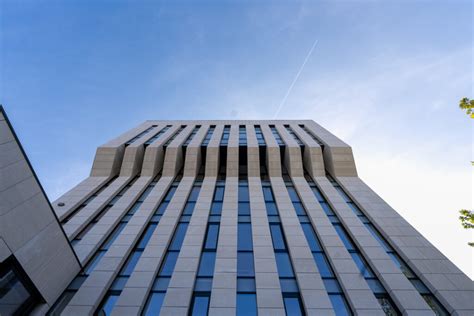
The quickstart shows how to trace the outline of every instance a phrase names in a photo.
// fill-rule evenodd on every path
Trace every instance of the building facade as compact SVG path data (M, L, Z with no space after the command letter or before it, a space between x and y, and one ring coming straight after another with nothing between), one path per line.
M67 245L67 261L48 260L58 266L58 278L46 281L56 285L49 296L42 293L46 276L39 280L31 278L30 287L39 293L31 312L36 315L353 315L474 315L472 281L421 235L358 177L351 147L311 120L246 121L147 121L98 148L89 177L52 203L55 228L63 233L55 242ZM0 242L5 241L2 217ZM1 261L6 258L1 249Z

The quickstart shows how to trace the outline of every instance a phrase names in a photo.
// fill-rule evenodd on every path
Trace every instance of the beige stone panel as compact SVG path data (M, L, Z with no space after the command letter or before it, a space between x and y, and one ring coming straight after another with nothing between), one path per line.
M290 126L295 133L305 145L305 149L303 155L303 163L304 167L308 172L312 176L325 176L325 169L323 155L321 146L297 124L291 124Z
M276 141L275 138L267 124L261 124L261 128L267 147L266 163L269 176L278 177L276 176L281 176L281 165L280 150L279 146Z
M188 145L186 149L186 155L184 165L184 176L197 176L200 168L202 159L201 154L201 144L208 131L209 127L208 125L202 125L191 141Z
M282 139L286 143L285 152L285 159L284 163L287 169L290 176L295 177L299 177L303 176L303 172L302 155L301 153L302 149L295 139L293 137L287 130L283 125L278 124L276 127Z
M220 158L220 148L219 148L221 137L222 139L222 134L224 127L223 125L217 125L214 130L213 135L212 135L206 150L205 173L206 176L212 176L217 177L219 172Z
M189 125L183 129L173 140L167 147L165 153L165 159L163 165L163 175L168 176L176 174L183 166L183 149L182 145L185 141L196 125Z

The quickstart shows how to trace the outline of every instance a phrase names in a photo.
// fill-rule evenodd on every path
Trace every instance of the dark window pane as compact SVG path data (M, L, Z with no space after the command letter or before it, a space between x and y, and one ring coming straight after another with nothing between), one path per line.
M213 279L208 277L198 277L196 278L195 291L199 291L201 292L206 291L211 291L212 289L212 283Z
M315 233L311 224L309 223L308 223L301 224L304 233L311 250L312 251L321 251L322 249L316 237Z
M198 295L194 296L191 314L193 316L199 316L203 315L203 316L207 315L209 305L209 301L210 299L209 295Z
M416 277L412 271L400 257L396 254L392 252L390 252L388 253L392 260L400 269L407 278L414 278Z
M325 203L320 203L320 205L324 211L327 215L335 215L334 213L328 204L324 202Z
M169 202L173 196L177 189L177 186L171 186L165 198L164 197L164 201Z
M287 187L288 193L292 202L299 202L300 200L296 191L294 187L290 186Z
M274 250L284 250L286 249L285 242L283 237L283 233L281 227L281 225L277 224L271 224L270 227Z
M249 200L249 190L248 186L239 186L238 189L238 201L241 202L248 202Z
M295 209L296 214L299 215L306 215L306 212L302 204L303 203L298 202L294 202L293 205Z
M146 230L142 238L137 246L137 248L142 249L144 249L152 235L157 226L156 222L152 224L150 224Z
M223 201L224 194L225 188L220 186L218 186L215 188L214 201Z
M301 303L298 297L284 297L284 303L285 307L286 315L298 316L299 315L304 315L302 309Z
M325 202L325 198L322 195L320 191L316 187L312 186L311 188L314 194L319 202Z
M278 210L276 205L275 202L265 202L266 205L267 215L271 216L278 215Z
M282 278L280 278L280 284L282 292L287 293L298 293L299 291L298 286L295 279L293 278L288 279Z
M379 281L375 279L366 279L367 282L373 293L377 294L381 294L386 293L385 289Z
M288 253L284 252L277 252L276 254L275 252L275 257L277 265L278 273L280 278L285 277L294 277L294 275L290 259Z
M213 202L211 205L211 215L220 215L222 211L222 207L223 203L221 202Z
M199 197L200 187L198 186L194 186L192 189L188 198L188 201L195 201L193 202L197 201L198 195Z
M316 262L318 269L320 273L321 277L334 277L334 276L328 262L323 253L313 253L313 256Z
M248 294L239 293L238 292L237 297L236 316L250 316L257 315L257 309L256 294Z
M128 276L118 276L120 277L116 277L112 284L110 288L110 290L117 291L122 291L125 286L125 285L129 278Z
M410 281L412 284L417 290L420 294L431 294L428 288L423 284L421 280L417 279L411 279Z
M329 278L331 279L323 279L323 282L325 286L327 292L333 294L342 293L342 289L341 289L337 280L333 278Z
M163 215L169 203L167 202L162 202L159 206L157 210L154 212L159 215Z
M182 243L184 239L188 224L186 223L179 223L175 231L174 237L169 248L171 250L180 250Z
M428 294L430 295L422 295L423 298L426 302L432 309L435 313L437 315L446 316L450 314L445 310L445 309L439 302L432 294Z
M205 245L205 249L211 250L212 249L216 249L217 247L218 236L219 230L219 225L217 224L209 224L206 238Z
M237 257L237 276L240 277L254 277L255 273L254 272L254 266L253 253L251 252L238 252Z
M145 309L144 315L147 316L152 316L159 315L160 310L162 305L165 294L166 293L151 293L151 295L148 303Z
M352 315L346 301L343 296L342 294L330 294L329 297L333 306L336 316L341 316Z
M192 215L195 205L195 202L187 202L185 206L182 214L185 215Z
M252 240L252 233L251 224L249 223L238 223L238 250L241 251L250 251L253 249Z
M125 276L130 276L140 257L142 253L143 252L134 251L128 259L121 272L120 275Z
M383 296L377 296L377 299L383 310L387 316L395 316L399 315L399 314L395 308L390 298L386 295L381 295Z
M239 202L238 205L238 215L250 215L250 206L249 202Z
M238 278L237 279L237 291L240 292L255 292L256 290L255 279L253 278L244 278L240 277Z
M274 200L271 187L265 186L263 188L264 200L267 201L274 201Z
M160 272L160 276L171 276L175 266L178 256L179 253L177 252L168 252L164 260L161 271Z
M99 314L104 315L111 315L111 312L117 300L118 300L119 294L111 294L106 297L102 307L99 313Z
M360 272L364 278L368 278L375 277L373 273L371 271L366 262L361 256L359 253L350 253L355 263L359 269Z
M345 230L341 224L335 224L334 227L340 238L344 244L347 250L348 249L350 251L355 251L356 249L354 245L347 234Z
M201 277L212 277L214 272L215 260L216 256L216 252L203 252L201 256L200 264L199 265L198 276Z
M158 277L155 281L153 285L153 291L166 291L167 289L171 278L169 277Z

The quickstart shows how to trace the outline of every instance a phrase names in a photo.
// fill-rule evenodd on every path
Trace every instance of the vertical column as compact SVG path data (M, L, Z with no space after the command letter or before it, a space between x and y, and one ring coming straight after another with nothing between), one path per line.
M151 121L146 121L135 128L108 142L97 149L91 172L92 177L104 176L109 177L117 175L120 170L125 150L125 143L138 134L142 133L153 125Z
M356 177L338 177L337 179L349 195L365 212L370 221L403 259L416 274L430 289L433 294L440 300L450 313L469 314L474 313L474 303L472 299L473 291L472 281L404 219L360 179Z
M176 174L183 166L183 157L182 153L183 149L182 145L194 128L194 125L189 125L180 132L168 146L166 149L165 158L163 166L163 175L168 176Z
M179 124L175 124L170 128L159 138L149 144L145 144L145 151L141 173L144 176L152 176L156 174L162 170L163 166L165 152L164 149L164 144L179 130L180 126Z
M217 125L215 129L207 147L206 152L205 171L205 176L212 176L217 177L219 170L220 163L219 158L220 151L219 146L224 126L222 125Z
M359 315L367 314L374 315L384 315L384 313L354 262L350 254L338 236L336 231L319 204L304 177L294 177L292 180L310 219L312 225L332 265L336 271L336 277L340 282L352 308L355 313Z
M208 217L213 195L216 179L215 177L205 178L192 216L188 227L187 232L172 275L159 315L187 315L188 312L201 253L202 246L204 241Z
M206 134L209 127L208 125L202 125L191 141L187 147L186 152L184 171L184 176L196 176L198 173L201 166L201 150L200 146Z
M393 262L376 240L363 224L350 209L346 203L333 187L326 177L316 177L314 180L327 200L358 247L385 287L401 312L406 314L423 312L431 315L432 311L422 298Z
M249 177L260 177L260 168L259 147L255 132L254 125L246 124L247 142L247 170Z
M227 177L226 180L224 198L218 243L214 276L212 288L209 315L231 315L235 314L236 308L236 290L237 286L236 282L237 262L237 203L238 177Z
M256 284L258 315L285 315L285 310L280 285L270 231L268 222L260 177L249 177L249 188L251 213L252 233Z
M267 167L269 176L273 176L276 177L281 176L281 168L280 149L268 125L262 124L261 128L265 141L267 145Z
M303 303L307 314L315 314L334 315L333 308L318 270L315 263L311 252L299 222L285 186L281 177L270 177L271 182L285 235L287 240L289 251L302 297Z
M295 133L305 145L305 149L303 155L303 163L306 168L311 176L325 176L325 169L321 146L297 124L291 124L290 126Z
M302 155L301 150L302 150L297 142L289 133L283 125L279 124L275 126L286 145L285 148L285 159L284 163L287 169L290 176L295 177L303 177Z

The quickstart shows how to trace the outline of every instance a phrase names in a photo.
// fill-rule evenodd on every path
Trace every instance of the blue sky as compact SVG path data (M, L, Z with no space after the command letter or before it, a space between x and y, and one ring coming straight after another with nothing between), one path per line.
M458 100L464 96L473 97L473 9L471 1L325 1L292 2L208 1L19 1L5 0L0 2L0 98L49 197L55 199L88 175L96 147L147 119L267 119L273 117L315 41L316 45L276 118L310 118L320 123L352 146L361 177L456 264L472 277L473 252L465 245L473 235L459 227L456 209L472 207L472 121L457 108Z

